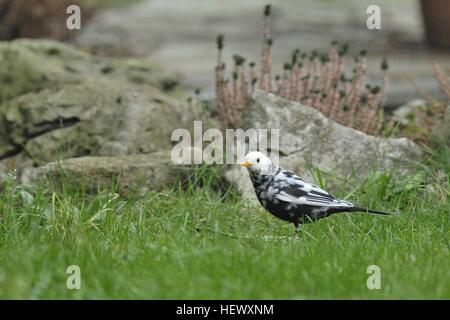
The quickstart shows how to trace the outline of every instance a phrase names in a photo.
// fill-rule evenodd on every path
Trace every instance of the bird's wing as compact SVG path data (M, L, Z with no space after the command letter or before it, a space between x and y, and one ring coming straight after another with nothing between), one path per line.
M275 178L273 184L276 191L275 196L276 199L294 204L324 207L354 207L352 203L342 200L336 198L331 194L315 185L306 182L302 180L297 176L286 170L282 170Z

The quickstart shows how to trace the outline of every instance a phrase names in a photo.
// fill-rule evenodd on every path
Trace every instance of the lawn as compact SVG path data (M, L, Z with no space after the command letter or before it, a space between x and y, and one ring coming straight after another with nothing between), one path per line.
M31 192L20 186L11 178L5 180L0 198L0 298L39 299L105 299L137 299L308 299L313 298L390 299L431 298L450 299L449 237L450 223L449 179L450 173L450 148L437 152L411 176L399 179L386 172L373 173L359 186L344 185L336 195L364 205L395 213L387 217L361 213L339 214L303 227L303 232L296 238L293 226L274 218L259 207L250 205L232 189L223 186L214 167L200 167L188 185L177 186L135 198L125 198L116 194L113 186L94 195L86 195L82 189L65 188L57 192L41 186ZM81 290L68 290L66 268L71 265L79 266L81 274ZM381 289L369 290L366 285L368 265L378 265L381 272Z

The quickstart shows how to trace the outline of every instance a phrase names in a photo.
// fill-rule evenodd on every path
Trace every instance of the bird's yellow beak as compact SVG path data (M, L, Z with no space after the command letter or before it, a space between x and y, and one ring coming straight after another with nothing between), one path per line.
M250 161L246 160L241 163L240 164L241 166L248 167L252 166L252 163Z

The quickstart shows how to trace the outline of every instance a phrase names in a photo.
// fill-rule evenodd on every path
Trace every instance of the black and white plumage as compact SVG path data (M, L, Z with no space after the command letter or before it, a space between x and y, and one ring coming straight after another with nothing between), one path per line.
M380 211L359 207L350 202L336 198L331 194L317 186L304 181L291 172L275 165L270 159L260 152L251 152L246 155L245 160L241 165L247 167L258 199L262 206L273 215L283 220L288 221L293 223L298 231L300 228L301 224L312 222L335 213L344 212L365 212L388 215L388 213Z

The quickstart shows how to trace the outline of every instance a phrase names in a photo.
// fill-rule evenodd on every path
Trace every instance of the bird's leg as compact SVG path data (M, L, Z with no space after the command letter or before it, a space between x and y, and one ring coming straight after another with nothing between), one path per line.
M300 234L301 230L301 224L297 221L294 222L295 230L296 233L294 234L297 236Z

